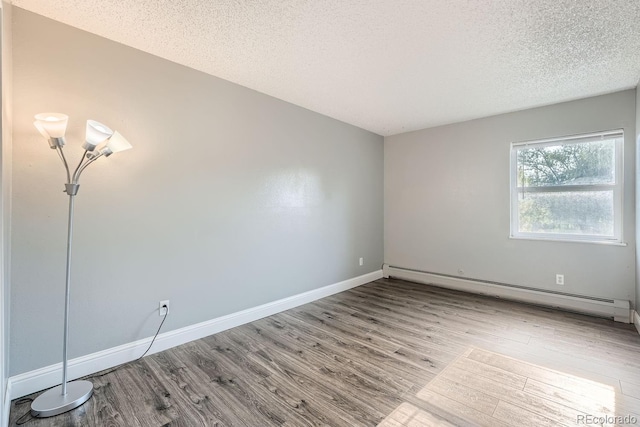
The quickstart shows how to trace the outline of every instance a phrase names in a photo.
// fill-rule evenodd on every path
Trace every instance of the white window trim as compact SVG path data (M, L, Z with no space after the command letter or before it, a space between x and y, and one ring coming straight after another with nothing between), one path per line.
M623 225L624 163L624 133L622 128L608 131L538 140L511 143L510 162L510 238L517 239L571 242L578 243L594 243L626 246L623 240ZM613 189L614 219L614 236L563 234L565 233L532 233L519 231L517 173L517 152L518 148L534 145L540 147L552 146L561 144L570 144L591 142L619 136L619 140L615 144L615 171L616 183L609 185L585 185L563 186L551 186L544 189L548 191L557 191L569 189L576 191L596 191L599 187Z

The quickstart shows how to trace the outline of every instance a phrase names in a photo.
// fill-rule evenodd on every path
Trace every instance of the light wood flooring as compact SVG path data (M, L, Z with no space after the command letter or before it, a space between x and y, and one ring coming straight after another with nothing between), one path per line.
M397 280L382 279L360 287L132 362L106 375L94 377L95 393L91 400L78 409L53 418L33 420L23 417L29 427L52 426L337 426L530 426L585 425L590 418L620 416L640 424L640 337L632 325ZM11 426L29 411L29 402L18 400L11 403Z

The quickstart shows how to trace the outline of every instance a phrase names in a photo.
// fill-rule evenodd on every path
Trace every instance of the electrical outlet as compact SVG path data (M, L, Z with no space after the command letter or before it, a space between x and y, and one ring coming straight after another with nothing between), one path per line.
M159 302L159 316L164 316L169 314L169 309L170 305L169 304L169 300L164 300Z
M564 285L564 275L562 274L556 274L556 284L559 285Z
M360 257L359 260L359 265L362 266L363 266L364 262L364 258L362 257Z

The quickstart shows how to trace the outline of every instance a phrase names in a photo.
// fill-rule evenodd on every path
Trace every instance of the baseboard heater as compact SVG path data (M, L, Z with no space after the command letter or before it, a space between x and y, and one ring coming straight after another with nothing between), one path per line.
M543 290L503 283L444 274L383 264L383 277L387 278L391 277L462 291L541 305L603 317L612 318L617 322L632 323L633 319L629 301L623 300L608 299Z

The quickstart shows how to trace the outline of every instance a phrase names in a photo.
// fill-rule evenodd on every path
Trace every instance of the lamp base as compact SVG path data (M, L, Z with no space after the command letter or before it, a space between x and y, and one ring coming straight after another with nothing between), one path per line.
M67 394L62 396L62 384L43 393L34 400L31 405L31 414L33 417L42 418L54 416L71 410L81 405L91 398L93 391L93 384L89 381L82 380L67 382Z

